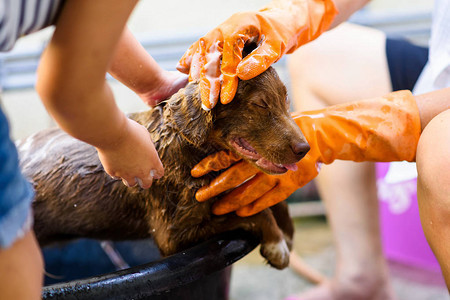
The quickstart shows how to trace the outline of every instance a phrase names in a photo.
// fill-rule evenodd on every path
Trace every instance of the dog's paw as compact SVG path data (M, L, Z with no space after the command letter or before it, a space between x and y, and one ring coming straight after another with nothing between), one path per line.
M289 264L289 259L290 253L289 248L285 240L283 239L276 243L265 243L261 244L260 251L261 255L266 258L269 264L273 267L278 269L282 269L286 268Z

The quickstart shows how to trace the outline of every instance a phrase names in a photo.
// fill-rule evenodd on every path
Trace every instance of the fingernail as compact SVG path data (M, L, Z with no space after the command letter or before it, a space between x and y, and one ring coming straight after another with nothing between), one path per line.
M127 186L128 187L133 187L136 186L137 183L136 183L132 186L126 181L127 180L122 179L123 184Z
M145 188L143 186L143 183L141 179L137 177L135 177L135 179L138 184L141 188Z
M150 176L155 179L159 179L163 176L156 171L157 170L152 169L150 172Z

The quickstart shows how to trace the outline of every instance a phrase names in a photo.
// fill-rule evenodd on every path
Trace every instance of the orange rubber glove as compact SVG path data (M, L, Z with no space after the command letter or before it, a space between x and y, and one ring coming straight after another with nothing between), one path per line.
M264 71L273 63L280 59L282 55L292 52L300 46L316 38L329 27L337 13L333 0L273 0L270 4L256 12L248 12L236 13L220 25L201 38L190 47L178 63L177 69L189 75L191 81L200 79L201 97L204 109L212 109L217 102L220 93L221 102L227 105L234 97L238 83L238 77L244 80L251 79ZM246 43L255 43L258 47L243 60L242 53Z
M317 176L321 163L330 164L336 159L360 162L365 161L414 161L418 140L421 132L419 112L414 98L409 91L400 91L389 94L384 97L371 99L345 104L333 106L321 110L292 114L293 118L302 131L311 148L305 157L297 164L298 170L294 172L290 171L282 175L270 175L263 173L245 161L239 162L214 179L209 186L204 186L196 192L197 201L205 201L225 191L236 188L213 204L213 213L219 215L235 211L241 216L249 216L286 199L291 194ZM240 159L223 152L219 152L211 156L207 157L194 167L190 173L195 177L199 177L210 172L228 167Z

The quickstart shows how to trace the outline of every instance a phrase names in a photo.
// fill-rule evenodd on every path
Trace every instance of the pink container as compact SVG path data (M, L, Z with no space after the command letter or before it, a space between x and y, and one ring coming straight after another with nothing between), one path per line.
M402 263L434 271L440 271L438 263L426 241L421 225L419 216L416 187L417 181L417 176L415 164L404 162L396 162L392 163L376 163L378 196L380 203L380 225L384 251L387 258Z

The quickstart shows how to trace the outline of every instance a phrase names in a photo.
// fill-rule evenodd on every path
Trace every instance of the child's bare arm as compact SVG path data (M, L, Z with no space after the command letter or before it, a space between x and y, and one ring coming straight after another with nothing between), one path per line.
M188 80L187 76L178 72L169 72L161 68L151 56L136 39L128 28L125 28L119 41L116 51L109 69L109 73L114 77L123 83L139 95L144 102L151 106L155 105L159 102L166 99L187 84Z
M155 170L157 175L163 176L163 168L149 135L145 128L126 118L116 105L113 95L105 80L106 73L111 64L114 54L128 18L137 1L133 0L67 0L57 23L53 37L42 57L38 72L37 89L47 109L62 129L75 137L96 147L105 170L112 176L120 177L133 186L140 179L144 187L149 187L152 181L151 170Z

